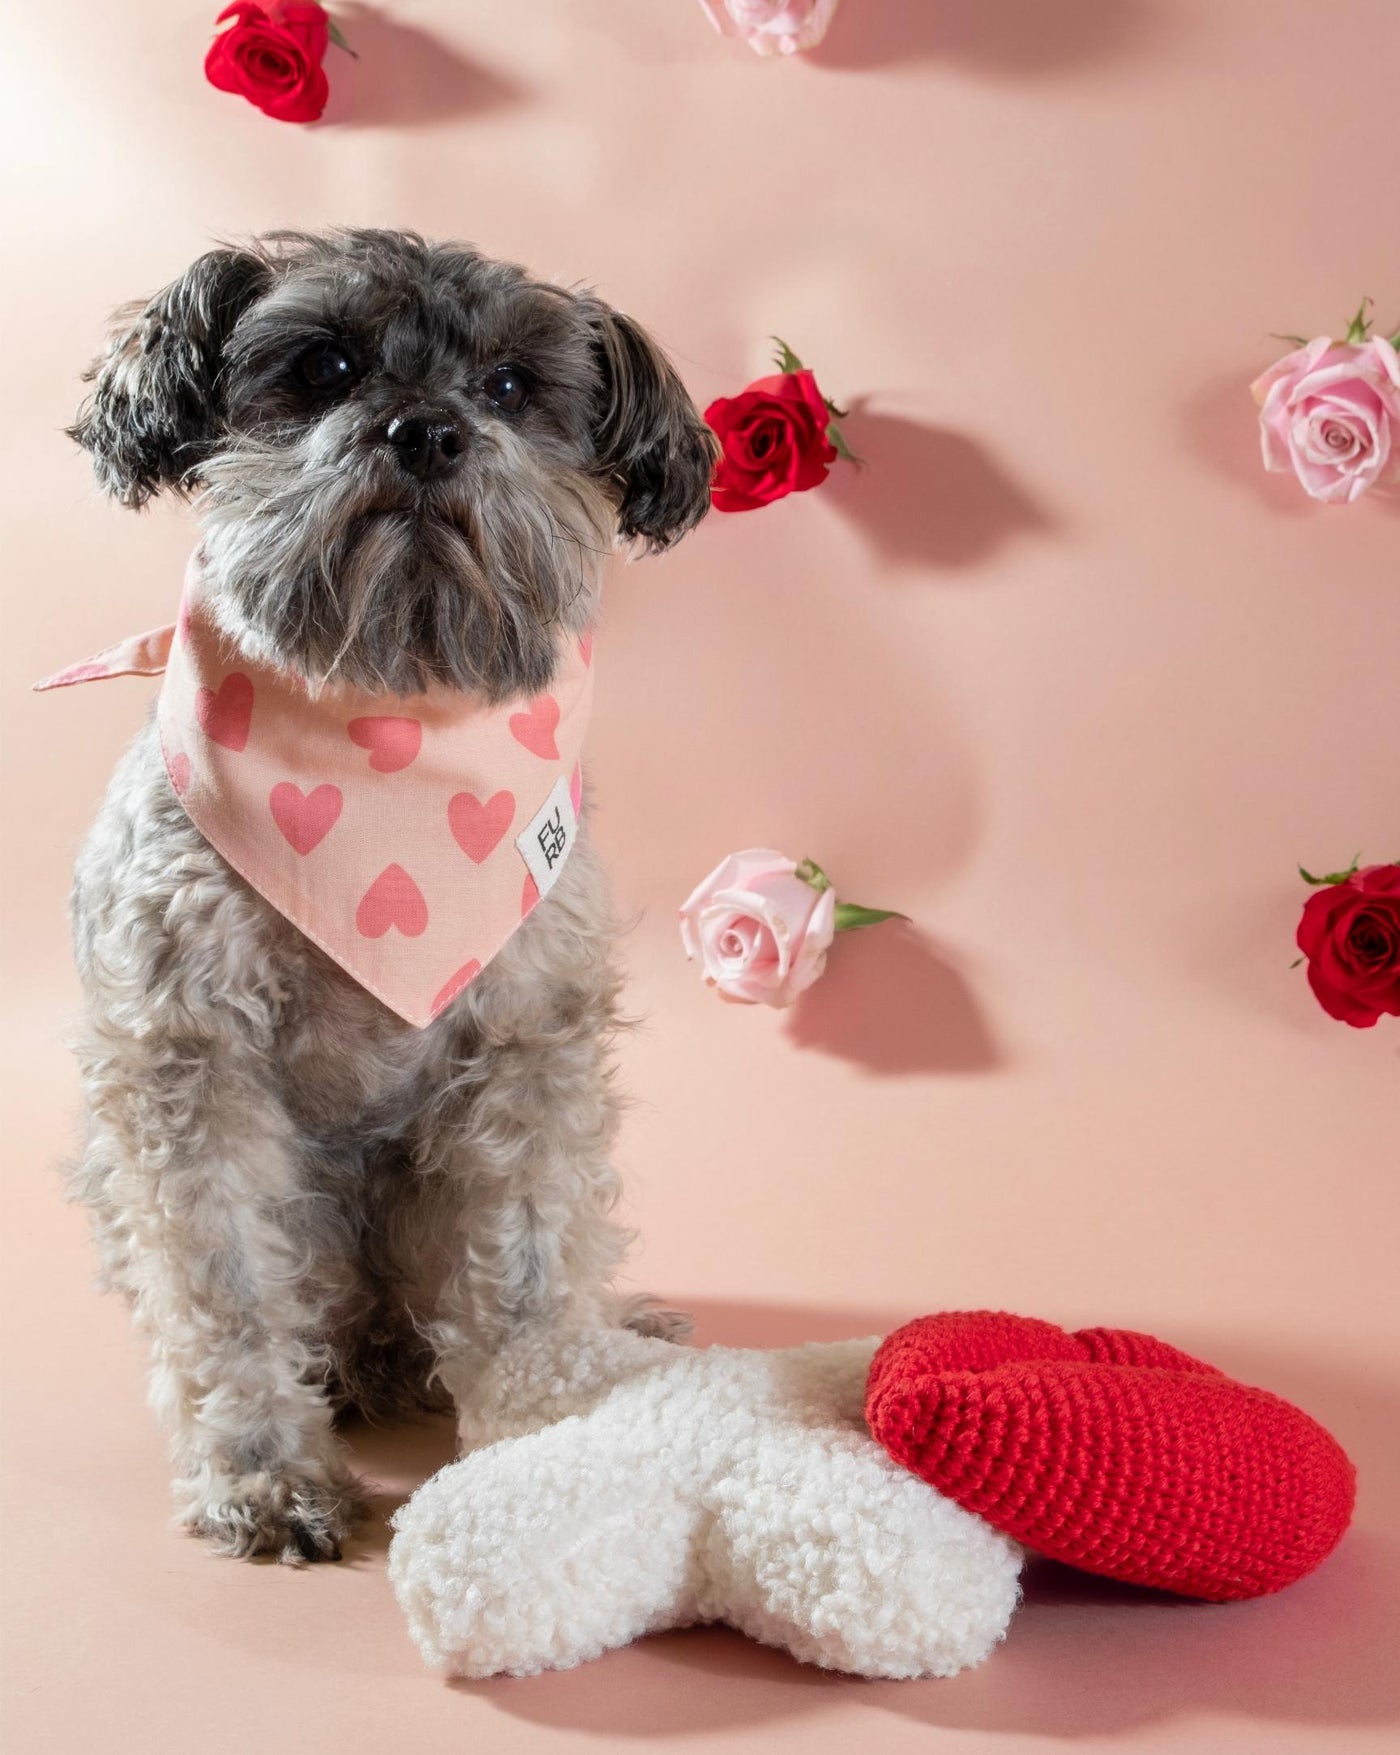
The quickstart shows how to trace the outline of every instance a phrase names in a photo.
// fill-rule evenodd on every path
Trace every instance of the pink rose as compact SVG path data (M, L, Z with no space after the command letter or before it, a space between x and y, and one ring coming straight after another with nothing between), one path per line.
M1279 360L1250 387L1259 405L1263 460L1268 471L1293 470L1309 495L1325 502L1351 502L1375 484L1400 478L1400 356L1392 342L1376 336L1359 342L1335 343L1321 336Z
M762 55L789 54L814 47L822 40L834 15L838 0L699 0L717 30L722 34L741 37L756 52Z
M728 856L692 893L680 910L681 936L688 958L700 960L705 981L730 1000L786 1007L821 975L835 929L836 895L831 888L818 889L798 876L796 862L773 850L750 850Z

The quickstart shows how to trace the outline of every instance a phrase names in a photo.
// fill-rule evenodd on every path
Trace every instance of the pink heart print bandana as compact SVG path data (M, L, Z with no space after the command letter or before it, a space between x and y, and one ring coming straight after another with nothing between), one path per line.
M568 641L549 691L498 706L443 687L415 697L384 697L333 686L314 694L295 675L250 659L231 645L203 611L193 562L176 624L132 638L35 685L43 690L119 675L164 675L156 717L169 782L194 824L240 875L366 989L413 1026L424 1028L474 979L558 878L578 836L580 753L592 701L591 637Z

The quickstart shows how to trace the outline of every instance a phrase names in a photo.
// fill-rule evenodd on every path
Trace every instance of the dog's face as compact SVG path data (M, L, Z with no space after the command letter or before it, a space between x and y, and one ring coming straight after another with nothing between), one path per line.
M563 631L580 631L590 621L600 564L620 536L661 549L694 525L708 507L714 441L667 361L638 327L588 293L561 290L464 246L430 244L410 234L359 231L326 235L276 234L245 249L213 251L148 304L123 312L72 435L91 452L101 485L135 507L163 486L198 491L206 582L221 621L267 658L323 681L406 695L438 683L502 699L548 682Z

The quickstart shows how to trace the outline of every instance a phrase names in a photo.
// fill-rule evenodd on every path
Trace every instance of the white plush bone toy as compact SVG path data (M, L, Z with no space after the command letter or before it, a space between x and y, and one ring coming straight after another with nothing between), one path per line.
M718 1619L805 1662L871 1677L947 1676L983 1660L1004 1634L1018 1599L1019 1547L891 1460L865 1429L861 1403L875 1339L765 1351L689 1348L619 1330L572 1329L518 1341L496 1358L473 1389L460 1431L464 1455L428 1481L397 1514L388 1573L428 1666L445 1675L479 1678L570 1667L652 1632Z

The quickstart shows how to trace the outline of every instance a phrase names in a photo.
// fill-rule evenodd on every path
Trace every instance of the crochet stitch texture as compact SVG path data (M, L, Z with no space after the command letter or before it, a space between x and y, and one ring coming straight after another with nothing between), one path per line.
M1106 1327L1069 1333L1052 1323L997 1312L963 1312L924 1317L890 1334L872 1360L865 1408L870 1429L891 1455L951 1499L1033 1550L1092 1573L1214 1601L1242 1600L1279 1590L1311 1571L1333 1550L1348 1526L1354 1502L1355 1470L1339 1444L1311 1417L1275 1395L1246 1385L1150 1336Z

